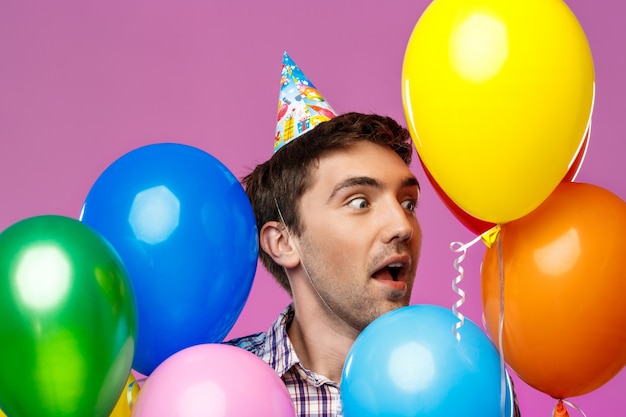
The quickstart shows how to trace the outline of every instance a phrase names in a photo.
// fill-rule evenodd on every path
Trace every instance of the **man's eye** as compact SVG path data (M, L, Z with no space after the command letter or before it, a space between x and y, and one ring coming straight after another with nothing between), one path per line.
M349 200L348 206L352 208L359 209L364 209L368 207L368 201L364 198L356 198L350 201Z
M417 207L417 203L415 200L411 199L403 201L401 205L407 210L413 212L415 211Z

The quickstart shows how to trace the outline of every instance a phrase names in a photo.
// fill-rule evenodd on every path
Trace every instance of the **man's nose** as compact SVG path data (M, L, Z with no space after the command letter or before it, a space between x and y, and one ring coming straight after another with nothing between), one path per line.
M414 229L416 226L417 220L414 213L404 208L399 202L395 201L388 205L385 209L384 217L385 221L383 232L383 239L385 243L393 241L393 240L408 241L413 237Z

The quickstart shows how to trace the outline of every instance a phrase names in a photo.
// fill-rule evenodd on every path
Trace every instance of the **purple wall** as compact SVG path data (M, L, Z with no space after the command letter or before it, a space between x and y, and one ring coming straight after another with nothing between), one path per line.
M175 141L202 148L224 162L238 178L271 155L282 52L286 50L337 111L379 112L404 121L400 89L400 78L404 51L412 29L429 2L424 0L317 2L306 7L279 1L184 1L147 0L98 2L67 0L53 2L4 0L0 7L0 230L25 217L53 213L77 218L83 201L95 179L111 162L136 147L163 141ZM625 141L626 45L626 6L618 0L568 0L586 33L594 56L597 90L590 147L577 180L597 184L626 199ZM468 242L474 237L447 210L428 183L418 163L413 165L424 189L418 212L424 232L424 248L413 298L413 303L436 303L450 308L457 298L449 286L455 275L450 242ZM259 268L250 299L230 336L265 330L288 300L264 269ZM572 400L590 416L617 415L616 407L626 386L625 371L593 393ZM464 263L466 274L461 286L468 295L461 312L479 324L481 319L479 267L485 249L480 244L471 247ZM521 409L525 416L549 416L556 401L516 379Z

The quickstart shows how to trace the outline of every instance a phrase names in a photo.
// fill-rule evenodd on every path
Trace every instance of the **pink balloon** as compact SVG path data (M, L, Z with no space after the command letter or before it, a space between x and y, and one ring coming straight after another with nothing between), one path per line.
M176 416L181 417L221 417L244 416L269 417L295 417L295 410L289 393L283 382L272 368L255 355L243 349L229 345L213 344L200 344L179 351L165 360L152 372L142 387L132 408L132 417Z

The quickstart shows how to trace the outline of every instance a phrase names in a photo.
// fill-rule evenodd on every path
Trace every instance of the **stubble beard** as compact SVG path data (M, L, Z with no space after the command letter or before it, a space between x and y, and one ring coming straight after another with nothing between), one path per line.
M319 299L319 303L331 320L339 320L354 329L360 332L373 321L385 313L408 305L410 300L413 281L407 282L407 291L392 291L382 300L376 297L371 291L372 278L370 276L366 285L358 287L358 291L353 287L342 286L341 277L331 280L327 279L332 275L332 269L323 261L324 255L319 253L315 245L306 238L301 238L302 252L307 254L307 260L300 253L302 265L313 289ZM388 251L394 254L409 251L404 243L399 242ZM375 258L370 264L378 265L379 259L387 257L389 252L385 252L385 254ZM371 270L370 265L366 270ZM414 272L409 275L414 276Z
M360 332L373 321L382 315L388 312L408 305L410 298L410 292L412 285L409 285L406 292L395 291L388 295L386 299L382 300L377 299L368 291L369 285L362 287L362 290L357 292L338 286L333 285L329 287L323 287L317 286L316 291L321 299L320 302L325 309L332 315L331 319L338 319L346 324L350 327ZM319 281L314 275L311 279L316 285Z

